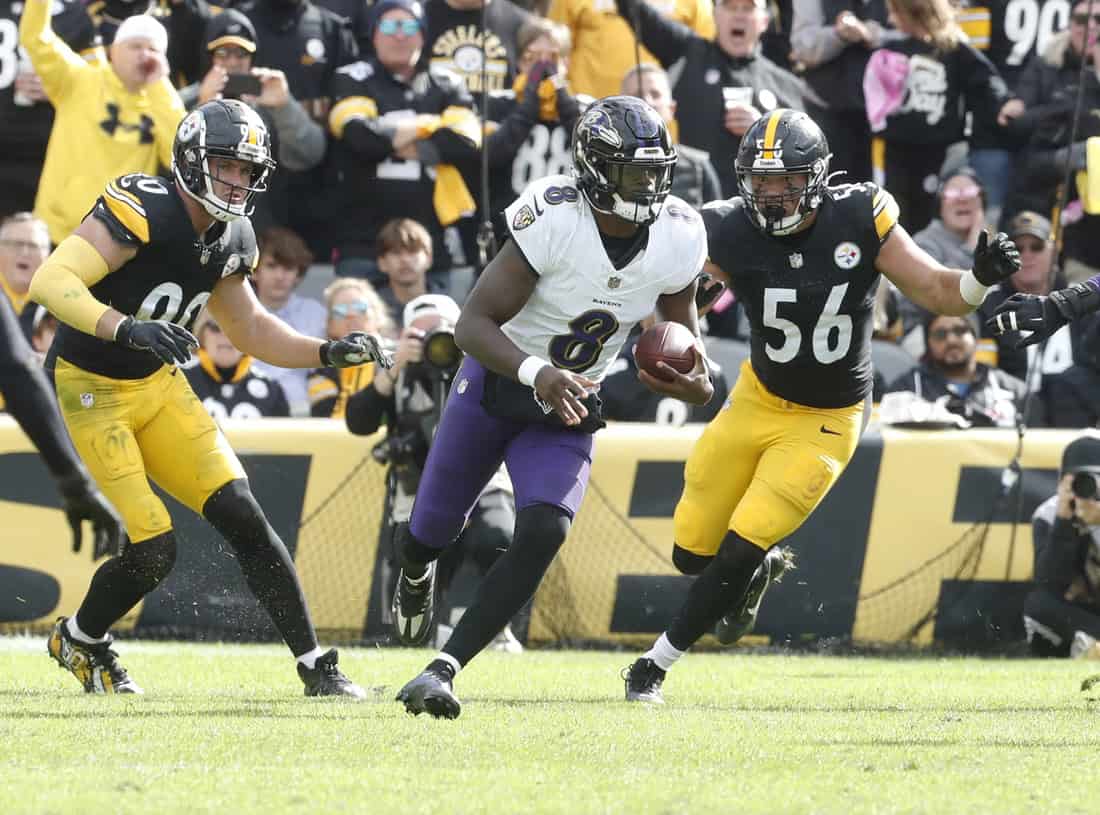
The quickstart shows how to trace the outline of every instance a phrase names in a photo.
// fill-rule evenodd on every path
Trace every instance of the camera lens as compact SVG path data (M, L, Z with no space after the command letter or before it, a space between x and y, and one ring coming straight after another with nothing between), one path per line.
M1075 497L1082 499L1096 499L1099 491L1097 478L1095 474L1088 472L1080 472L1074 475L1071 485L1071 489Z
M456 369L462 360L462 352L455 342L453 331L445 329L436 329L423 338L424 359L430 364L438 369L446 371Z

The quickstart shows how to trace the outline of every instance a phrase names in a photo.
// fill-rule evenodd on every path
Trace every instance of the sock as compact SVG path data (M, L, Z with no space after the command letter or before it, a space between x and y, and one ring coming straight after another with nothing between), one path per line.
M303 665L310 670L314 670L316 665L316 661L324 652L320 647L316 647L311 650L296 657L297 662Z
M106 635L99 638L92 637L80 629L77 620L77 615L75 614L68 618L65 625L66 629L71 637L79 642L90 644L97 644L109 641L110 637Z
M461 663L453 656L445 652L440 652L428 665L425 670L433 672L445 677L448 681L453 681L458 672L462 669Z
M407 569L405 572L405 578L407 582L414 585L418 585L424 582L429 578L430 564L424 564L422 573L415 577L411 575Z
M651 659L658 667L667 672L674 663L687 652L675 648L670 642L666 633L662 633L650 650L643 654L643 658Z

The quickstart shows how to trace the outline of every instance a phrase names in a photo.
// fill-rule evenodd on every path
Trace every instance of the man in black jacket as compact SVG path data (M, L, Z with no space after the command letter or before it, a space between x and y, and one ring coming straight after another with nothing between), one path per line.
M1100 476L1100 436L1088 430L1064 449L1057 493L1037 508L1032 518L1035 558L1034 577L1035 587L1024 600L1024 621L1028 640L1036 654L1087 657L1100 657L1100 553L1100 503L1097 487Z
M762 115L780 107L804 110L806 98L815 99L814 94L794 75L776 65L760 53L759 39L769 23L765 0L720 0L715 4L714 15L717 34L714 40L705 39L686 26L664 17L657 8L639 0L616 0L620 14L628 21L637 20L641 43L656 56L667 71L677 61L684 60L674 91L680 142L708 152L717 168L724 196L736 196L738 187L733 163L742 135Z

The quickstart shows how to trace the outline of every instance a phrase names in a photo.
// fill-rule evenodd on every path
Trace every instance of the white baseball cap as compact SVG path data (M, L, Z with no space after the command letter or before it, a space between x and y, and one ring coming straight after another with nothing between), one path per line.
M168 41L168 34L164 26L152 16L145 14L141 14L126 18L117 29L114 42L118 43L131 39L142 38L147 39L151 42L154 49L161 53L166 53Z
M403 313L403 325L407 327L416 319L426 314L437 314L442 318L453 325L457 323L460 315L460 309L456 302L448 296L439 294L424 294L415 298L405 305Z

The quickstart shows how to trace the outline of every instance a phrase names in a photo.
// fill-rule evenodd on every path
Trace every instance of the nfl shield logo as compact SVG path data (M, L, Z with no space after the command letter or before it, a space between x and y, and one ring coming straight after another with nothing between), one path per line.
M795 252L789 256L789 262L792 269L799 269L803 267L803 254Z
M622 278L614 275L608 278L607 283L608 288L613 290L618 288L622 282Z

